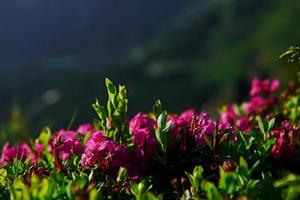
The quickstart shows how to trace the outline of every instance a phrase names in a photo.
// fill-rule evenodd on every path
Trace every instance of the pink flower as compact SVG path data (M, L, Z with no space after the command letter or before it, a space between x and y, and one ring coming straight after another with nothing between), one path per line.
M257 114L262 112L269 107L273 106L275 104L276 100L276 99L272 97L264 98L260 96L255 96L254 98L253 96L249 102L245 102L243 105L244 112L247 114Z
M217 132L218 130L217 134L221 135L228 134L233 141L236 142L237 142L237 136L236 136L234 128L230 125L229 124L225 124L221 121L216 121ZM226 135L225 139L228 140L228 138Z
M96 131L94 127L90 124L86 123L88 124L83 124L79 126L76 132L80 133L85 135L87 132L95 132Z
M171 122L171 126L169 132L172 140L169 148L171 153L177 155L184 154L189 147L190 146L189 141L193 141L193 137L189 130L190 126L191 123L195 113L195 109L188 109L181 114L179 115L172 115L168 117L168 122Z
M173 139L177 140L181 140L183 136L182 134L187 134L187 131L194 116L195 112L195 110L194 109L190 109L185 111L180 115L174 115L169 117L168 120L172 122L171 130L170 133Z
M130 130L133 131L137 129L141 129L148 128L146 129L154 128L152 127L156 124L155 120L151 119L145 114L138 113L138 114L134 116L134 118L130 120L129 125Z
M221 115L220 119L223 123L231 125L234 125L234 123L237 117L237 113L236 113L233 105L228 105L226 111L221 113Z
M252 114L257 114L261 113L267 109L270 108L275 105L276 101L276 97L272 96L272 93L278 89L279 85L279 81L275 80L271 81L267 79L263 80L260 80L256 78L252 81L252 87L250 91L251 100L250 101L243 104L243 107L244 111L247 115Z
M249 132L247 131L251 130L251 125L248 119L249 118L243 117L240 118L236 120L236 125L238 129L244 132Z
M29 159L31 164L34 164L36 161L36 156L31 149L26 143L19 144L14 146L10 148L9 145L8 141L4 146L2 150L2 155L0 161L0 165L5 166L7 166L16 159L17 159L23 162L27 159Z
M185 111L176 119L176 124L179 126L185 126L189 124L189 122L190 124L192 120L195 113L195 110L194 109L190 109Z
M254 78L252 82L252 86L250 92L250 96L263 95L268 95L275 91L279 88L279 82L280 81L276 80L271 81L267 79L263 80L259 80L258 78Z
M41 157L43 153L44 147L44 145L40 143L35 143L35 149L38 157Z
M148 157L153 157L156 151L157 142L154 133L154 127L153 127L156 123L155 121L149 118L148 117L148 116L144 114L138 113L134 118L130 120L129 124L129 128L132 135L134 145L141 149L142 153L143 154Z
M84 149L82 144L81 143L82 139L81 138L77 136L77 132L73 131L66 131L62 129L61 129L53 135L49 142L49 151L55 155L53 156L58 156L59 159L65 160L69 159L72 155L80 155L83 153Z
M195 139L197 146L202 147L203 147L206 145L205 136L212 137L215 129L216 123L215 121L211 119L207 113L203 112L202 112L197 116L196 116L194 121L191 125L191 130L195 138Z
M197 117L195 117L194 121L191 125L191 131L193 134L195 138L197 146L202 147L206 146L206 142L205 137L212 139L215 131L220 135L222 136L227 133L229 134L234 141L237 141L237 137L236 137L234 129L228 124L223 123L222 121L218 121L211 119L209 115L205 112L201 112Z
M270 136L276 138L276 141L271 150L271 155L278 160L282 159L286 159L293 158L296 154L296 147L297 143L296 143L298 131L298 128L292 126L291 122L290 122L286 120L284 121L283 121L280 127L276 129L271 132Z
M220 121L227 126L234 126L241 131L247 132L248 131L251 129L251 125L247 117L239 117L235 111L233 105L228 105L227 108L226 112L221 113ZM252 112L254 108L251 106L254 106L250 103L246 103L245 105L244 103L244 107L247 112Z
M103 133L99 131L100 132L94 132L89 139L86 144L86 149L85 147L84 153L82 157L81 164L84 167L92 167L99 166L102 170L107 171L113 169L113 168L126 167L127 161L126 163L126 159L128 159L128 153L126 148L118 144L106 137L105 137Z

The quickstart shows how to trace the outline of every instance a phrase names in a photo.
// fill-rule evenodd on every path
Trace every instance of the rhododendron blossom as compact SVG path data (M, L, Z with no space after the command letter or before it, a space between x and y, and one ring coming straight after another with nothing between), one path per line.
M242 117L238 116L238 115L235 110L233 105L228 105L225 112L221 112L220 119L221 122L227 126L236 126L237 129L243 131L247 132L248 131L251 129L251 125L248 118L246 117Z
M233 105L228 105L227 107L226 105L226 110L225 112L221 112L220 119L223 123L231 125L235 125L234 124L238 116L237 117L237 113L236 113Z
M79 126L76 132L78 133L85 134L89 132L93 132L97 131L95 129L91 124L87 123L88 124L83 124Z
M127 149L123 146L117 144L117 143L110 139L106 137L103 133L99 131L100 132L94 132L90 137L86 144L86 145L83 156L82 155L81 165L84 167L93 167L98 166L102 169L106 171L111 169L114 168L118 168L122 166L126 166L126 161L128 158L128 154Z
M252 81L252 86L250 92L250 96L263 95L269 95L273 92L277 90L279 87L279 80L275 80L271 81L267 79L263 80L259 80L258 78L254 78Z
M154 125L157 123L152 119L150 119L147 115L139 113L134 117L134 118L130 120L129 124L129 128L132 135L133 140L133 144L140 148L142 153L143 154L148 157L152 157L155 154L157 143L154 133Z
M65 160L69 159L72 155L80 155L83 153L84 149L83 144L82 146L81 141L82 139L77 136L78 133L75 131L66 131L62 129L61 129L53 135L49 142L49 151L60 158L60 159Z
M280 127L276 129L271 132L271 137L275 137L276 141L272 148L271 153L271 155L277 159L284 159L293 158L296 154L296 143L298 131L298 129L292 126L291 122L290 122L286 120L284 121L283 121Z
M261 113L267 109L267 108L272 107L274 106L277 100L277 98L273 96L272 97L272 93L276 91L278 89L279 85L279 81L277 80L269 81L271 80L260 80L256 78L252 81L252 85L250 93L251 98L250 101L244 103L243 106L244 111L247 115L252 114L256 114Z
M7 142L3 147L2 151L2 155L0 161L0 165L5 166L9 165L9 163L15 161L13 160L17 159L23 162L28 159L29 159L30 163L32 164L36 162L36 156L28 144L24 143L20 144L10 147L9 143Z
M190 122L191 123L195 113L195 111L194 109L190 109L185 111L181 114L179 116L177 115L170 116L168 120L171 121L172 125L172 127L170 131L170 133L174 139L175 138L180 137L180 132L184 129L188 128L190 126Z
M218 134L224 135L226 133L228 133L235 142L237 139L233 128L227 124L224 124L222 121L218 121L211 119L209 115L205 112L201 112L198 116L195 117L194 121L191 125L191 130L195 138L197 145L197 146L202 147L206 145L206 142L205 137L212 138L214 134L215 130Z
M236 127L240 130L246 132L248 132L252 127L250 123L248 118L244 117L240 117L242 118L238 118L236 121Z

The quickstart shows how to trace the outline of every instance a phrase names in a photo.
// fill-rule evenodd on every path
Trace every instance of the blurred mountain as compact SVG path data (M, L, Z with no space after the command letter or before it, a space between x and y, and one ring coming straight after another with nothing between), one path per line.
M142 43L154 33L173 16L182 10L186 4L187 5L195 0L182 1L178 0L168 0L164 1L154 0L133 0L129 1L113 0L91 0L87 1L73 0L47 0L43 1L35 0L2 0L0 3L0 22L1 26L0 33L0 65L2 69L8 69L13 70L23 68L34 65L40 68L77 67L99 64L105 64L113 59L118 58L131 48L138 44Z
M295 0L282 1L278 0L216 0L214 1L204 1L178 5L177 10L169 7L173 12L172 17L165 20L157 31L147 23L143 25L143 19L137 19L133 16L126 25L130 26L132 20L140 20L137 27L144 30L145 35L141 34L141 39L134 34L131 40L123 35L130 35L132 28L123 27L120 31L111 31L117 34L116 38L122 37L126 47L122 46L119 40L102 45L104 36L100 34L89 36L91 47L104 49L91 51L84 48L80 54L77 50L82 47L75 42L67 43L65 51L56 52L53 48L53 58L45 61L46 65L53 66L57 63L65 67L75 59L82 60L77 67L66 67L62 69L50 68L31 79L17 89L21 103L31 125L36 130L47 124L54 128L67 126L74 112L77 111L75 124L92 120L94 116L90 106L96 97L104 104L106 97L104 85L104 77L109 77L117 83L125 84L128 89L130 116L139 111L149 111L157 98L161 99L166 109L176 112L191 107L217 112L217 105L224 104L233 101L240 101L246 97L251 78L256 75L263 77L278 77L285 86L289 79L296 77L297 67L279 60L278 56L290 45L299 43L300 33L299 27L300 19L298 12L300 8L300 3ZM107 58L115 62L102 66L85 69L78 66L94 66L93 62L82 55L101 58L101 53L97 56L90 52L98 53L102 51L114 56ZM139 9L139 15L158 11L154 5L153 9ZM66 35L58 40L49 41L49 46L70 36ZM153 18L153 23L159 23L159 18ZM168 3L162 3L166 10L168 10ZM131 4L132 9L136 9L135 4ZM55 35L55 30L51 30L51 35ZM27 74L26 70L21 70L22 74ZM118 50L123 53L115 55ZM35 63L34 67L42 65ZM115 10L111 15L119 12ZM124 12L120 6L120 12ZM32 64L30 60L28 67Z

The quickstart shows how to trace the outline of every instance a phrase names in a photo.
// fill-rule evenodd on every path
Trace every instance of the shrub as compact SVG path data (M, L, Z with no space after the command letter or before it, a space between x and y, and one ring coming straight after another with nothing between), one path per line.
M10 198L15 199L149 199L294 199L300 198L299 121L300 112L298 83L293 84L279 93L279 80L262 80L254 78L249 95L249 100L240 104L232 104L222 107L219 119L213 119L205 111L197 112L192 108L180 114L169 114L164 110L160 101L155 102L152 113L139 113L129 120L127 116L128 102L125 86L116 87L110 80L106 79L108 98L106 106L100 104L97 100L93 107L99 117L91 124L83 124L75 130L59 130L52 134L49 128L44 128L37 139L11 146L7 142L3 147L0 162L0 195L2 199Z

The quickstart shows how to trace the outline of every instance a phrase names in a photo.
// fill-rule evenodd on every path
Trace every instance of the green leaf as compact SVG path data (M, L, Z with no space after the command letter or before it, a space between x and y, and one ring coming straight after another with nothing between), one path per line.
M92 106L95 111L97 114L100 120L97 121L97 123L99 126L100 130L101 130L105 131L106 129L107 117L107 113L105 109L105 107L100 105L98 100L96 98L96 104L95 102Z
M132 193L136 196L137 196L139 192L138 185L136 182L132 181L131 184L131 188L130 189Z
M168 132L171 125L171 123L167 123L167 113L168 112L164 111L159 116L157 120L158 127L157 128L155 131L155 135L161 147L165 155L168 147L170 138L169 137Z
M268 124L260 118L258 120L258 124L261 131L265 136L267 133L268 128Z
M202 180L203 176L203 171L204 171L202 166L196 166L193 171L193 176L199 178L201 178Z
M298 62L300 65L300 47L296 45L297 46L293 46L289 47L289 49L281 55L280 56L279 58L287 58L288 62Z
M240 157L239 162L239 164L240 166L245 168L248 169L248 165L246 161L243 157Z
M224 199L220 193L217 187L212 183L208 181L204 181L202 185L202 189L206 192L207 199L210 200L224 200Z
M153 112L155 116L156 119L159 115L160 115L162 111L162 107L161 102L160 100L157 100L153 106Z
M13 186L13 194L14 194L16 198L17 199L28 200L32 199L30 197L30 193L29 190L26 186L22 181L21 179L16 178L13 183L12 188ZM13 198L11 199L15 199L15 198Z
M294 200L299 199L300 195L300 176L297 175L292 173L290 173L283 177L282 179L278 180L273 184L275 188L281 188L282 190L282 198L287 200L287 199L291 200L290 199Z
M48 143L51 136L51 132L49 128L47 127L45 128L44 128L40 134L38 139L44 146L48 146Z
M90 137L91 135L91 131L88 131L84 136L83 141L84 146L85 145Z
M250 135L254 138L257 139L262 139L262 135L257 131L255 130L251 130L247 133Z
M93 188L89 193L89 200L104 200L104 199L102 195L100 191L99 193L96 188Z
M268 123L268 132L272 131L271 130L274 126L275 122L275 118L272 118Z
M142 197L141 200L162 200L163 198L163 196L162 195L156 196L152 193L150 192L145 193Z
M276 138L272 138L270 139L264 144L264 148L265 152L268 152L272 146L276 141Z
M116 94L117 93L115 85L107 78L105 80L106 86L108 93L109 97L114 97Z
M290 173L284 177L283 178L278 180L274 183L274 187L283 187L288 186L292 184L296 184L300 185L300 176L295 175L297 174Z
M249 175L253 175L252 174L256 169L260 163L262 161L258 160L252 165L252 166L250 170L249 171Z
M117 182L121 182L122 183L126 181L127 177L127 169L123 167L121 167L118 172Z
M0 168L0 182L1 186L5 186L6 184L7 171L3 168Z
M138 185L138 190L140 194L142 194L150 190L152 186L153 185L150 185L149 181L145 180L141 181Z
M165 111L163 112L159 115L159 116L157 120L158 126L158 128L164 128L166 126L167 116L167 112Z
M211 137L210 139L210 136L206 135L204 135L204 139L206 143L210 148L211 149L213 149Z
M219 188L221 189L226 193L230 195L235 193L234 192L238 191L238 186L237 177L235 173L233 172L224 172L220 178L219 181Z

